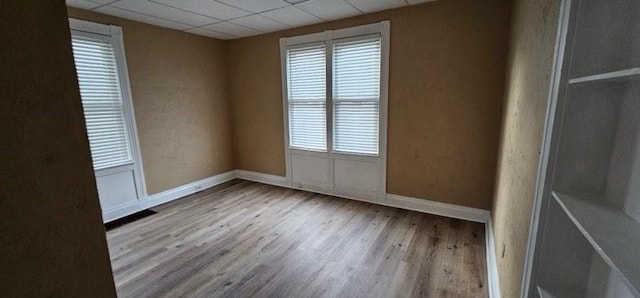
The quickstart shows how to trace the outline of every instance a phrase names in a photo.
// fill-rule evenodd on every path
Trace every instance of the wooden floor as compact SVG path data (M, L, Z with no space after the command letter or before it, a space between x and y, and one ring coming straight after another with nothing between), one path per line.
M107 235L116 285L120 297L196 296L203 297L487 297L484 243L484 225L350 200L238 180L156 208L158 213L109 231Z

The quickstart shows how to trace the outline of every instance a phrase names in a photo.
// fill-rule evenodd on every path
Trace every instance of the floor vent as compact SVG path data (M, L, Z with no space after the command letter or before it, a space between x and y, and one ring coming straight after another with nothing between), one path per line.
M112 230L119 227L127 224L153 215L157 213L158 212L154 211L148 209L130 215L111 222L105 224L105 229L108 231Z

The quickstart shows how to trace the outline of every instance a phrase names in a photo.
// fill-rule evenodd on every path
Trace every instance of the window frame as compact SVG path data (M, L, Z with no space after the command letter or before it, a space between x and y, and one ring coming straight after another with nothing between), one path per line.
M389 72L390 28L390 21L383 21L375 23L334 30L330 30L298 36L282 37L280 41L281 75L283 102L284 140L286 176L287 181L292 181L292 169L291 162L292 152L302 155L321 157L328 157L333 160L337 159L344 160L367 160L376 159L380 160L381 183L382 189L386 189L387 130L388 106ZM333 70L333 47L335 43L340 43L348 40L353 41L371 39L374 35L381 38L381 54L379 114L379 132L378 154L372 154L336 151L334 147L334 127ZM287 72L287 49L313 44L324 43L326 48L326 64L327 115L326 121L327 137L326 152L294 148L290 147L289 128Z
M113 48L119 83L126 134L130 152L131 162L124 164L94 170L96 177L101 177L124 171L133 170L138 198L142 198L147 197L146 183L143 170L141 153L137 129L129 79L125 53L122 28L118 26L97 23L73 18L69 18L69 25L71 32L71 38L75 35L89 38L98 39L110 42Z

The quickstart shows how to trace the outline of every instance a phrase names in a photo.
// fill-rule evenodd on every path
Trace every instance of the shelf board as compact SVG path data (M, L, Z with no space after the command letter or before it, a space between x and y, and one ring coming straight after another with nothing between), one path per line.
M554 298L554 296L552 295L546 290L539 286L537 287L538 293L540 298Z
M640 67L635 67L637 68L633 68L617 71L586 76L572 79L569 80L569 84L573 84L589 82L617 81L640 79Z
M557 289L552 290L548 288L544 288L541 286L537 286L537 290L539 298L576 298L579 296L569 291Z
M553 192L553 196L581 232L610 267L614 269L625 283L633 294L640 297L640 224L625 213L602 199L589 196L579 196L569 195Z

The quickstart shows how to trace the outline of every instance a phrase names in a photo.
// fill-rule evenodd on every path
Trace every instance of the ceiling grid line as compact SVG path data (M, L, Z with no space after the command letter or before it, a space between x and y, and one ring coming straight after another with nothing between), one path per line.
M174 20L165 18L164 17L156 16L140 12L127 9L123 8L110 6L106 6L106 7L108 7L114 9L125 11L135 14L141 15L149 17L160 19L171 22L181 24L187 26L194 26L189 24ZM99 8L104 8L105 6L100 6ZM97 8L93 10L97 10ZM96 11L99 12L101 11Z

